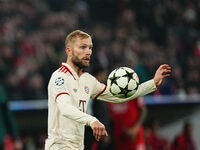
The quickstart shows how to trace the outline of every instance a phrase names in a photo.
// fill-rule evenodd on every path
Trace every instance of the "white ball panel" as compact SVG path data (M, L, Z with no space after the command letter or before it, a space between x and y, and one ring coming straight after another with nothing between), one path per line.
M112 84L110 90L111 88L111 92L114 94L117 94L121 92L120 88L115 84Z
M109 89L111 85L109 84L111 84L111 80L109 78L107 81L107 88Z
M132 69L127 67L123 67L124 69L130 73L134 73L134 69L133 71Z
M131 79L128 84L128 90L134 90L137 86L137 82L135 80Z
M122 97L120 98L125 97L123 98L128 97L129 97L135 93L138 90L136 89L139 83L139 79L136 73L131 68L125 67L121 67L119 68L114 70L110 73L107 81L107 87L115 97ZM123 94L118 94L121 92L120 88L125 88L128 84L128 90L133 90L126 95L126 96ZM127 72L132 73L133 73L133 79L129 80L128 77L121 77L125 75L126 75ZM116 83L111 84L111 80L109 78L113 78L114 76L114 74L116 78L117 76Z
M117 82L116 80L118 86L122 88L125 88L127 86L128 82L128 78L126 77L122 77L118 79L117 78Z
M116 77L120 77L126 74L126 71L121 68L119 69L115 72L115 75Z

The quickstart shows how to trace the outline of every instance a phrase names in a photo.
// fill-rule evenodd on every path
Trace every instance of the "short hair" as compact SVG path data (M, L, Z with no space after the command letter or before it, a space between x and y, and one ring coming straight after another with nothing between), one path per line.
M82 39L91 38L91 36L85 32L84 32L80 30L76 30L68 34L65 40L65 46L66 48L70 45L68 44L75 41L74 40L78 37Z

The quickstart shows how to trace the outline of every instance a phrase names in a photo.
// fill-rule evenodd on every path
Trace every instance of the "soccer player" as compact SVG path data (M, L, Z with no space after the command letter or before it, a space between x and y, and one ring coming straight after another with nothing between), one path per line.
M142 124L145 118L146 114L146 109L143 98L141 97L134 100L130 101L126 103L120 104L107 103L113 125L113 129L112 129L115 148L115 150L123 150L121 149L128 150L146 150L146 146L144 136L144 132Z
M169 76L171 69L167 64L161 65L156 72L154 78L144 83L139 85L137 92L129 98L117 98L112 95L103 83L101 83L94 77L88 73L83 72L83 68L89 67L90 63L90 57L92 53L92 48L93 46L91 36L84 32L79 30L75 30L69 34L66 38L65 44L66 48L67 59L66 63L62 63L61 67L53 73L50 79L48 87L48 137L45 143L45 150L84 150L84 126L86 125L91 127L93 131L93 134L98 142L103 136L108 136L108 135L104 126L98 119L92 116L85 113L87 108L88 101L91 99L97 99L108 102L117 103L123 103L134 99L138 97L143 96L156 90L161 83L164 78Z

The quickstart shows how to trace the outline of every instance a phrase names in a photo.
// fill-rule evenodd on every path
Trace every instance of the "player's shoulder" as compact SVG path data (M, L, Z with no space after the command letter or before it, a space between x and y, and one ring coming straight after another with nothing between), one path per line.
M94 76L87 72L85 72L84 71L83 76L89 80L96 80L96 78Z
M60 67L52 73L52 74L51 78L55 78L60 77L66 78L69 77L68 69L66 67L62 66Z

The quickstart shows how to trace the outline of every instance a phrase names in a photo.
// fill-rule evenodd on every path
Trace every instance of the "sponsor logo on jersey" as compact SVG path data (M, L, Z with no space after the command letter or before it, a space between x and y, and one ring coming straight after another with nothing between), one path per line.
M57 79L56 77L55 84L59 86L60 86L64 84L64 79L62 77L58 77Z
M89 94L89 90L88 86L85 86L84 89L87 94Z

